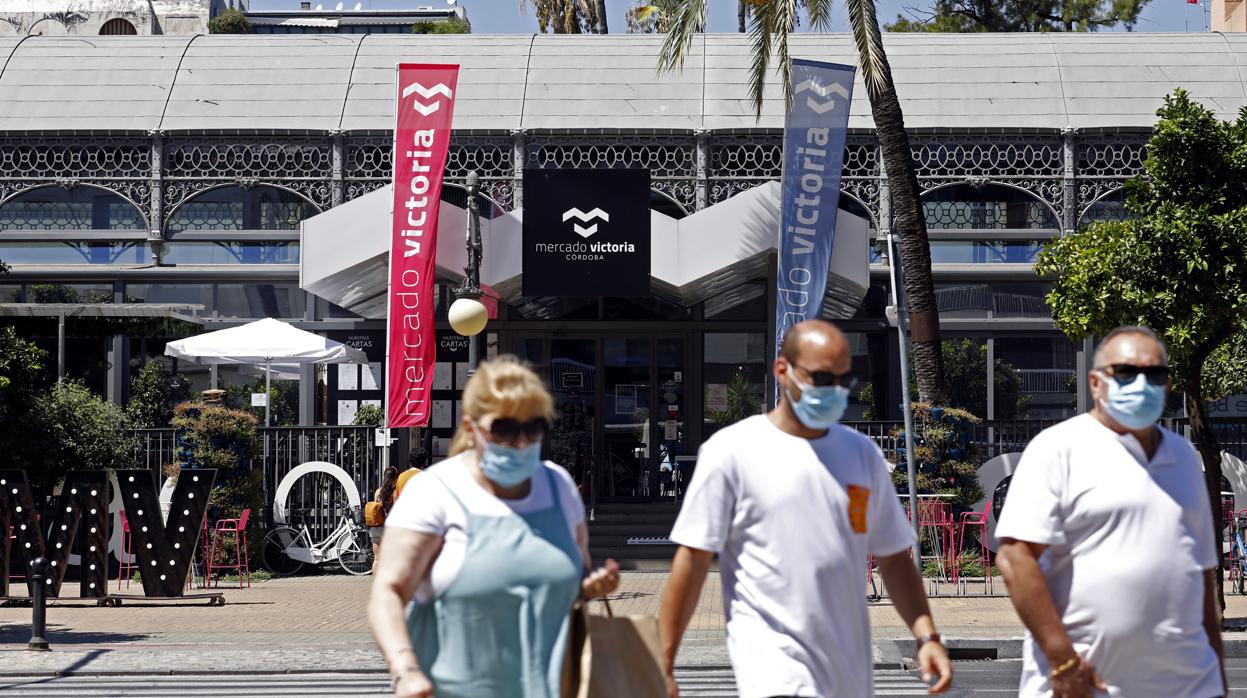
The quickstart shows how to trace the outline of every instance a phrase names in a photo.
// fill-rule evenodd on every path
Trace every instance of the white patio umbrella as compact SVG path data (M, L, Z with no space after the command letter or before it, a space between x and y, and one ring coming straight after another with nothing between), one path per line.
M166 347L165 355L209 365L255 365L264 367L266 389L265 426L270 424L270 410L267 400L274 364L284 369L303 364L334 363L367 364L369 359L362 351L271 318L267 318L240 326L203 334L169 343Z

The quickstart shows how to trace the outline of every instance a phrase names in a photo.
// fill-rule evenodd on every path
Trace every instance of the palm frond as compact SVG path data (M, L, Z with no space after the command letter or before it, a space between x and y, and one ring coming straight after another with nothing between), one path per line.
M658 69L661 74L681 69L694 37L697 33L704 30L707 13L707 0L685 0L674 13L669 30L666 35L660 52Z
M777 47L779 64L776 69L783 83L786 105L791 99L791 57L789 51L789 35L795 24L801 0L770 0L755 5L751 25L751 38L753 61L750 78L750 90L755 106L756 116L760 117L763 103L767 72L770 66L772 46Z
M845 0L848 12L850 26L859 54L859 63L868 92L873 95L882 90L886 83L887 63L878 22L875 0Z
M832 0L804 0L810 20L811 28L817 31L823 32L831 30L831 11L833 4Z

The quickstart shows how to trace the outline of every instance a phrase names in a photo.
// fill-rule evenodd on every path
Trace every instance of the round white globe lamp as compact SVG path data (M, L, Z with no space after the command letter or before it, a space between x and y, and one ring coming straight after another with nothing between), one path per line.
M488 319L488 312L486 306L477 299L464 297L454 301L449 309L448 316L449 322L454 331L463 336L473 336L481 332L486 326Z

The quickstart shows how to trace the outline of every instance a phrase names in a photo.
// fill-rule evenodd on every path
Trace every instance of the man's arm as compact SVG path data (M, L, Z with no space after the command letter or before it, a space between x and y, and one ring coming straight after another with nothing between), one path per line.
M712 552L679 545L673 559L672 568L662 600L660 611L660 634L666 674L672 695L678 695L674 690L673 670L681 640L698 602L709 567L713 558Z
M876 558L882 579L897 612L916 638L936 634L936 630L922 582L907 548L906 550L889 556ZM940 680L930 689L930 693L942 693L950 687L953 679L952 668L945 648L940 643L924 643L918 650L917 655L925 681L930 682L936 674Z
M1218 657L1223 685L1223 689L1228 693L1228 684L1225 673L1224 652L1221 631L1222 616L1219 602L1216 592L1216 576L1219 570L1213 569L1205 571L1204 580L1204 626L1211 645Z
M1013 605L1024 624L1031 632L1053 668L1058 667L1077 655L1056 608L1038 560L1049 546L1004 537L997 552L996 560L1006 584Z

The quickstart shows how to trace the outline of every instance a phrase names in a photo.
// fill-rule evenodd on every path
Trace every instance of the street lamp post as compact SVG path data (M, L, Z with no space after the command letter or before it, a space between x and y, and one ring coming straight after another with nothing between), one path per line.
M467 175L465 186L468 195L467 208L467 232L466 237L467 265L464 269L464 278L454 292L456 299L451 306L448 313L451 326L457 333L470 338L469 351L469 369L473 371L481 358L480 335L488 320L488 311L480 299L483 294L480 284L480 267L483 256L483 249L480 231L480 211L477 197L480 187L479 176L473 171Z

